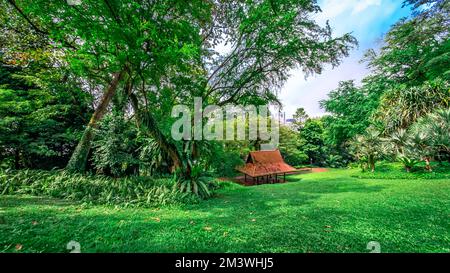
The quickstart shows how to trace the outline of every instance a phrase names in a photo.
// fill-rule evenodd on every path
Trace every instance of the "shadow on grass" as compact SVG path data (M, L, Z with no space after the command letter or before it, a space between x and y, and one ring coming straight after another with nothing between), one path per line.
M327 179L323 179L316 181L308 180L302 181L299 191L307 193L325 194L336 193L354 192L359 193L369 193L380 192L387 187L380 185L368 185L364 182L348 181L344 181L340 178L329 178Z
M0 226L0 250L13 251L16 243L24 244L24 251L67 252L64 245L72 239L80 242L85 252L333 252L354 251L363 252L366 243L372 238L370 234L358 234L352 231L339 230L340 226L354 217L353 213L337 208L322 207L314 203L324 194L352 192L369 193L381 191L384 187L368 185L352 179L348 182L338 178L315 179L292 183L263 185L256 187L221 190L217 197L203 202L197 205L187 205L180 208L142 209L115 209L111 207L96 206L84 208L79 211L76 203L48 198L9 196L0 196L0 206L9 208L4 213L8 224ZM40 223L33 226L35 220Z
M23 252L67 252L65 246L71 239L80 242L83 252L367 252L366 245L371 240L380 240L384 249L394 251L415 251L414 243L406 241L418 226L426 226L431 218L411 217L412 207L403 203L396 217L389 217L393 214L383 205L359 207L355 210L344 207L333 207L315 204L322 194L348 192L372 192L381 191L381 187L368 186L364 183L338 182L333 178L296 184L267 185L222 192L218 198L176 209L117 209L99 206L84 208L78 211L78 207L69 202L43 198L23 198L16 196L4 196L0 198L9 207L20 207L21 210L11 209L6 211L7 225L0 225L0 251L14 252L14 246L19 243L23 245ZM443 244L428 236L419 236L416 240L429 244L430 249L441 249ZM431 210L427 207L415 207L414 215L424 215ZM402 222L403 229L396 228ZM67 205L66 211L59 209ZM40 207L42 201L47 207ZM31 224L36 220L38 225ZM364 195L367 199L371 195Z
M30 206L28 205L37 206L60 206L77 205L80 203L73 201L59 199L48 197L40 197L24 195L0 195L0 207L6 207L13 208L11 207Z

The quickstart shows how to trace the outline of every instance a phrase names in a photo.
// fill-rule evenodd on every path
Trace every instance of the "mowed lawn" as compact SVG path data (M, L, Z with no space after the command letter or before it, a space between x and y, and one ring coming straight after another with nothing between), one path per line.
M216 197L196 205L155 209L133 208L117 208L102 206L92 206L51 199L21 196L0 196L0 252L68 252L65 247L69 241L74 240L80 243L82 252L370 252L366 248L369 241L380 242L382 252L450 252L450 179L424 180L393 180L359 179L349 176L357 170L332 170L328 172L291 176L288 183L245 187L230 184L219 191Z

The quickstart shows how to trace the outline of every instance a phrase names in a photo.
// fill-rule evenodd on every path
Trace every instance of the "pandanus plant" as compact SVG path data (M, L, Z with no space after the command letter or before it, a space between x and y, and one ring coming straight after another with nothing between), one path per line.
M404 165L406 172L408 172L409 173L413 167L419 163L420 161L413 157L409 157L403 154L402 154L397 157L398 161L399 161Z
M417 129L427 132L427 136L430 140L432 145L436 150L445 152L450 153L450 108L444 108L436 111L430 114L422 119L418 121Z
M404 164L406 170L409 172L412 167L422 160L425 162L425 170L432 171L430 162L432 158L436 156L439 152L450 153L450 111L449 107L444 109L439 109L421 118L407 130L401 129L397 132L392 134L390 138L390 142L395 148L397 155L397 159Z
M418 120L418 122L411 127L412 134L411 141L419 156L425 161L427 170L431 171L430 159L440 152L450 153L450 108L443 108L437 110Z
M411 144L414 148L416 153L425 163L426 164L425 169L428 171L432 171L431 167L430 162L435 152L433 148L432 141L429 137L429 133L428 135L427 132L421 131L417 131L412 134L412 135L410 140L412 144Z
M386 152L386 142L381 136L380 132L374 128L370 127L366 131L363 135L358 135L355 139L353 146L356 156L362 164L367 166L373 173L375 170L375 165L376 161L382 157Z

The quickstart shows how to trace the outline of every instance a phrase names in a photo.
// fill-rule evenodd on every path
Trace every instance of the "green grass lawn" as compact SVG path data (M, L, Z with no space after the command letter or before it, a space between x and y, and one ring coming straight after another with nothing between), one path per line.
M90 206L52 199L22 196L0 196L0 252L67 252L66 245L72 239L81 243L81 252L368 252L366 246L369 241L379 241L382 252L450 252L450 179L427 180L389 179L360 179L352 176L358 170L333 170L325 173L306 174L289 177L289 183L244 187L236 185L229 185L219 191L216 197L198 204L180 207L166 207L158 209L128 208L116 208L104 206Z

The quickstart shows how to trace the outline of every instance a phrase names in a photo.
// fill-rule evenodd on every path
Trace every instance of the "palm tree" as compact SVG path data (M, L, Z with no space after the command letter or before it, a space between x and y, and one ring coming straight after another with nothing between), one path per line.
M401 128L405 129L422 117L428 114L434 109L438 107L448 107L450 98L450 96L448 92L449 86L448 82L438 79L432 81L426 82L421 86L415 86L409 87L405 85L399 85L392 89L387 91L382 97L380 106L375 114L375 118L382 120L386 127L385 130L390 133Z
M407 144L409 137L407 130L403 129L399 129L398 131L393 133L390 138L390 141L393 145L395 149L396 154L404 154L405 152L405 147Z
M422 118L415 124L411 128L413 135L411 139L412 144L416 149L418 153L425 161L427 170L431 170L429 162L431 157L432 157L440 152L450 153L450 108L440 109Z
M381 136L381 132L375 129L376 128L369 127L363 135L357 135L353 144L356 152L356 157L362 162L366 163L369 168L373 173L375 169L375 164L377 160L383 156L386 152L386 144L385 140Z
M406 172L408 172L409 173L414 166L418 163L419 163L419 159L418 161L416 158L404 155L405 154L401 154L396 158L398 158L398 162L399 161L404 165Z
M395 132L390 136L389 141L393 146L395 151L394 152L395 157L398 161L402 163L405 168L406 172L410 172L410 171L419 161L415 152L414 146L411 141L411 135L409 131L404 129L400 129Z
M429 134L433 141L433 145L439 150L444 151L450 154L450 108L445 109L440 109L429 115L429 118L426 123L428 126Z
M410 140L411 142L411 146L414 147L415 152L421 159L425 161L426 165L426 170L431 171L431 167L430 163L431 159L435 153L434 146L433 148L432 142L433 142L429 135L427 131L415 131L411 136Z

